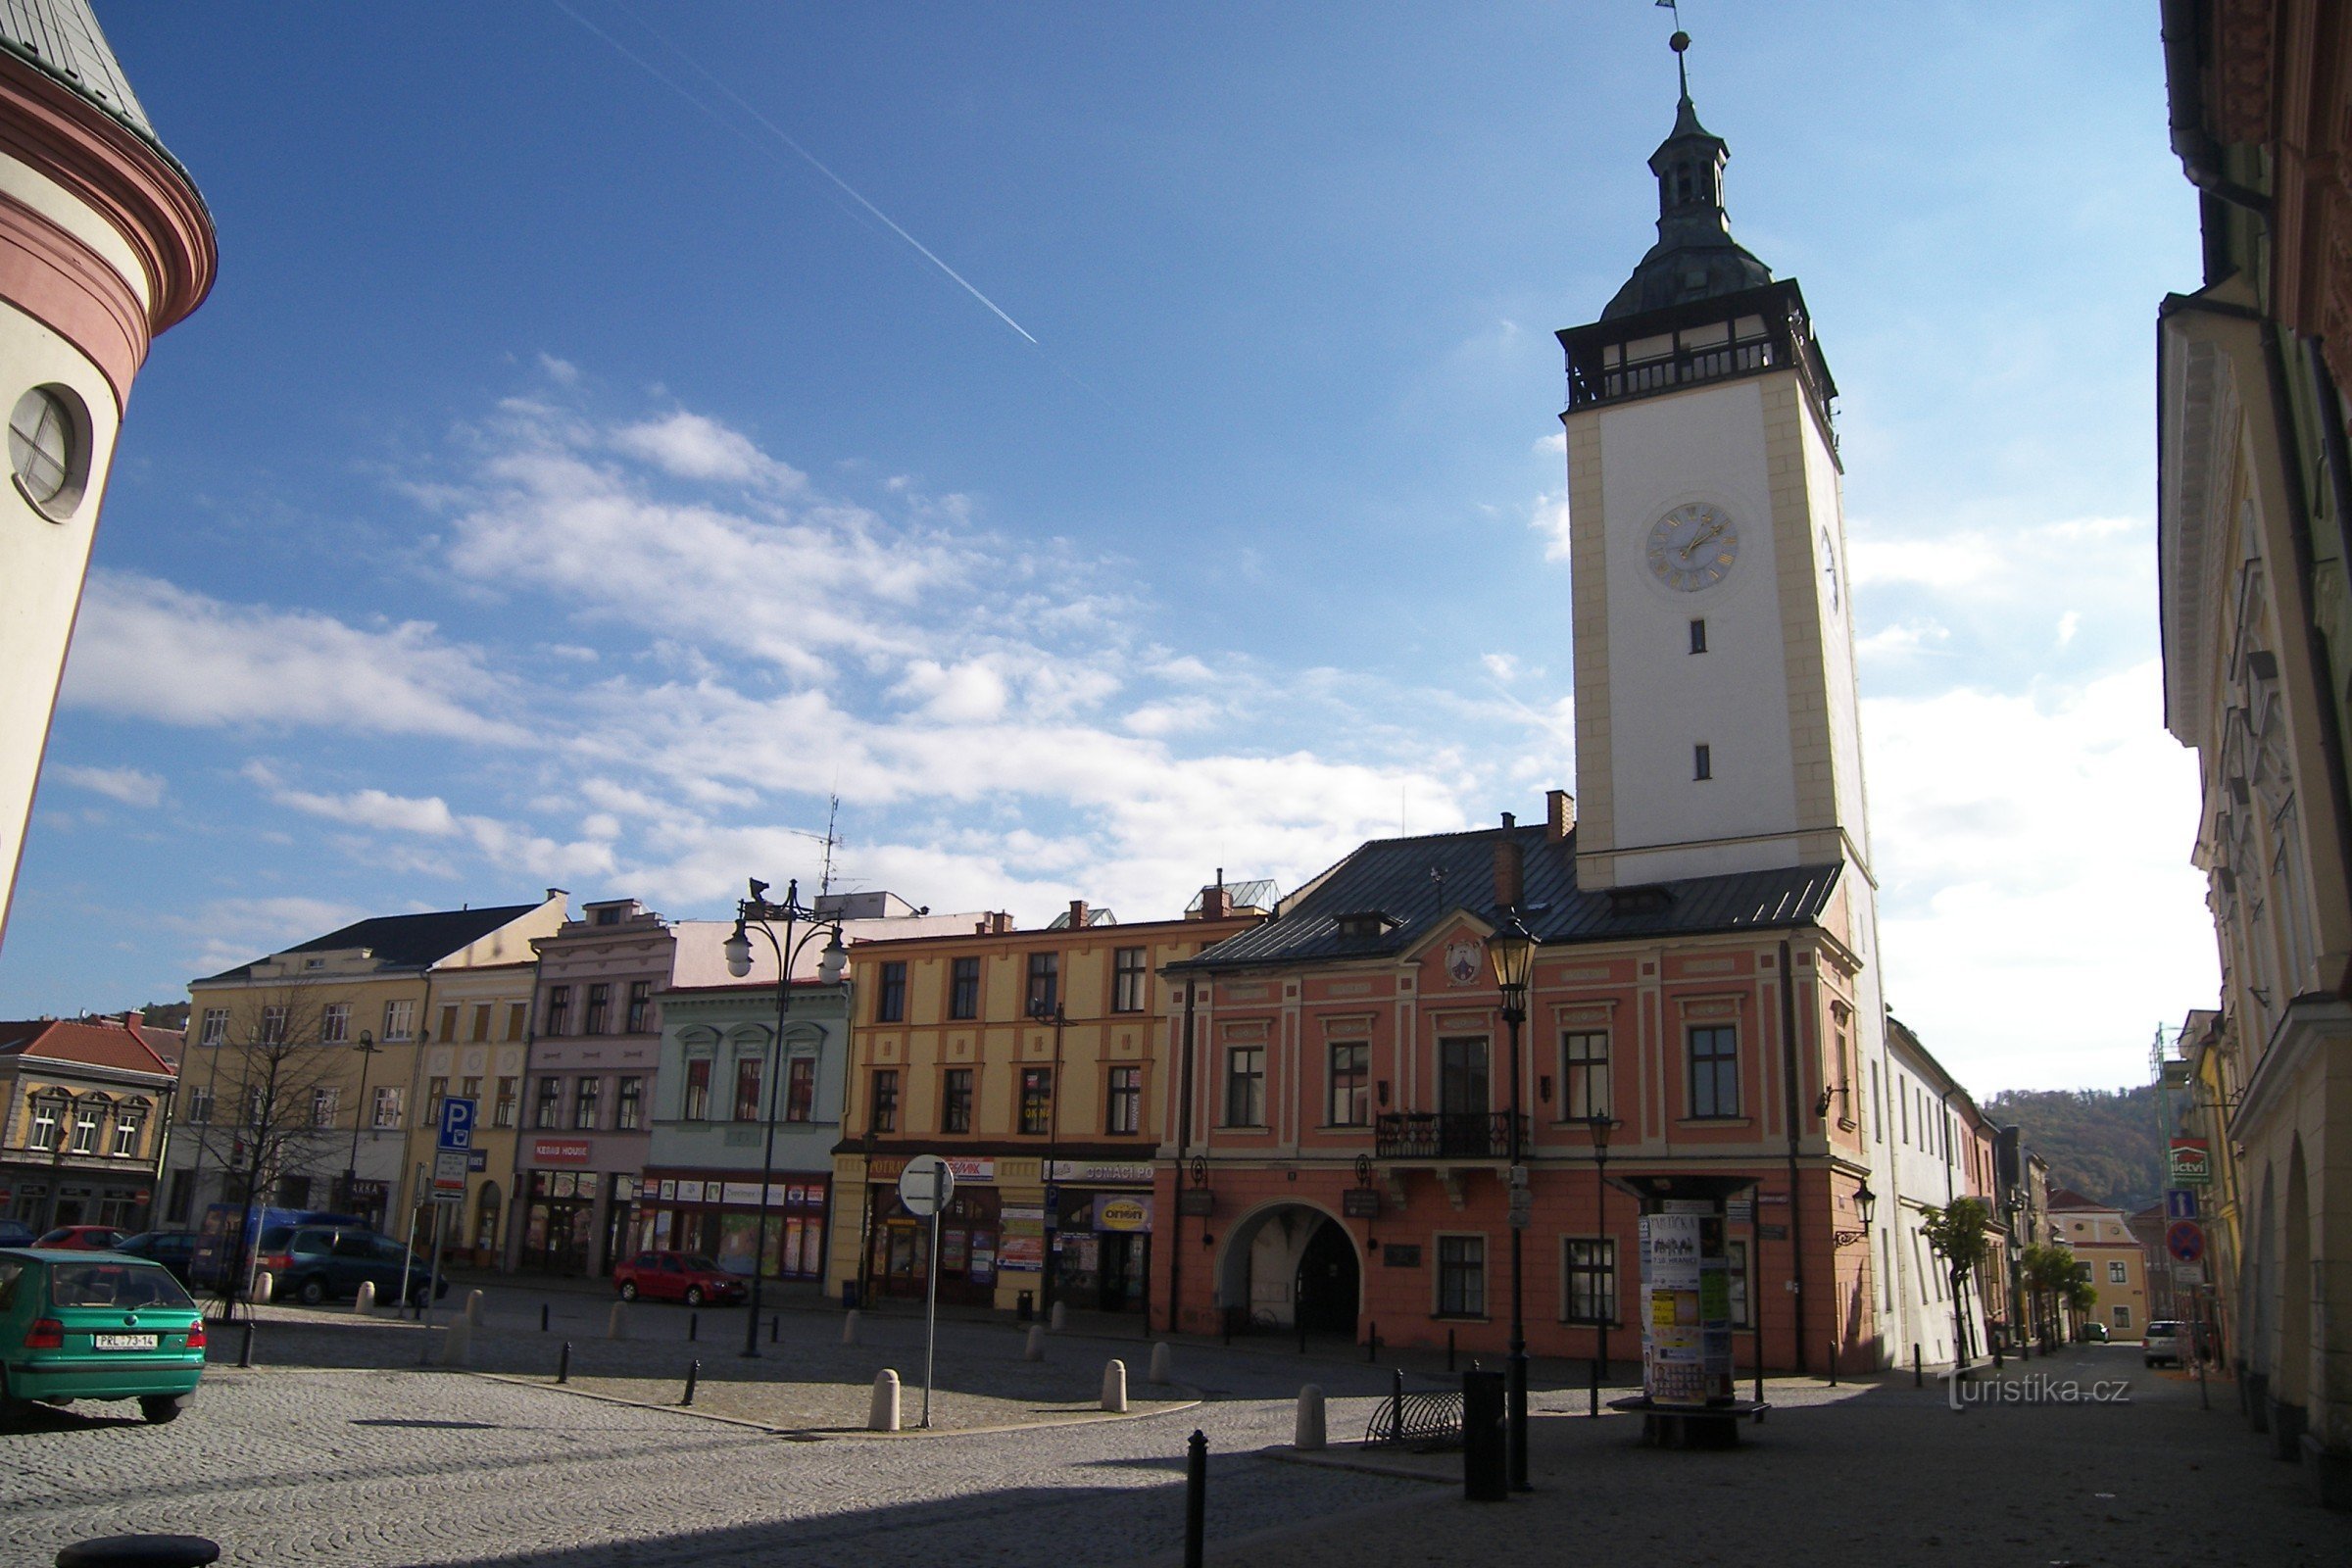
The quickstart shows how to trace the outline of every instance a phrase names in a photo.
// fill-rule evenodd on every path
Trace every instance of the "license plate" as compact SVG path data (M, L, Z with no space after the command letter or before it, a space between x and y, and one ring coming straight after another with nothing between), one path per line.
M99 1350L153 1350L159 1347L159 1336L155 1334L98 1334L93 1336L94 1348Z

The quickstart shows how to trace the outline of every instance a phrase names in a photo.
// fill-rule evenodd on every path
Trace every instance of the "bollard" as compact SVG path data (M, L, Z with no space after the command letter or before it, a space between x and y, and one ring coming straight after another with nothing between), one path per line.
M1148 1381L1154 1386L1165 1386L1172 1383L1172 1351L1167 1342L1162 1341L1154 1344L1148 1373Z
M556 1381L559 1385L568 1383L568 1374L572 1348L569 1340L562 1343L559 1364Z
M1589 1377L1589 1417L1597 1419L1601 1377L1601 1367L1597 1357L1593 1357L1590 1362Z
M619 1341L628 1339L627 1326L627 1303L615 1300L611 1310L608 1321L607 1339Z
M1128 1409L1126 1365L1121 1359L1113 1358L1106 1362L1102 1382L1101 1408L1107 1412L1126 1413Z
M353 1310L355 1316L368 1316L372 1314L376 1301L376 1294L373 1282L368 1281L361 1284L354 1298Z
M1044 1331L1042 1327L1033 1323L1027 1331L1022 1356L1025 1361L1042 1361L1044 1357Z
M1236 1309L1228 1305L1222 1312L1222 1343L1227 1347L1231 1346Z
M1764 1373L1760 1349L1754 1373L1754 1401L1760 1405L1764 1403ZM1761 1410L1758 1419L1762 1418Z
M239 1368L251 1368L253 1364L253 1351L255 1332L255 1326L250 1319L243 1326L242 1343L238 1362Z
M1375 1320L1369 1324L1366 1342L1367 1363L1376 1363L1379 1345L1379 1337L1377 1333L1377 1324Z
M845 1346L856 1346L858 1342L860 1319L860 1311L854 1308L847 1311L844 1316L841 1343Z
M62 1548L53 1559L58 1568L201 1568L218 1560L221 1550L217 1543L202 1537L171 1535L126 1535L84 1540Z
M691 1359L689 1365L681 1404L690 1407L693 1403L699 1378L700 1359Z
M1456 1371L1456 1342L1455 1331L1449 1327L1447 1331L1446 1348L1446 1370L1449 1375Z
M1502 1372L1474 1370L1463 1374L1463 1410L1464 1496L1470 1501L1506 1501L1509 1497L1507 1463L1505 1376Z
M1184 1553L1184 1568L1203 1568L1205 1522L1205 1496L1207 1474L1207 1446L1204 1434L1197 1428L1188 1441L1186 1468L1186 1536Z
M1302 1386L1298 1396L1295 1424L1294 1447L1302 1450L1322 1450L1326 1445L1326 1404L1324 1392L1319 1385Z
M691 1344L699 1339L699 1312L690 1311L688 1338Z
M1915 1388L1924 1386L1924 1381L1922 1369L1922 1355L1920 1346L1915 1343L1913 1358L1914 1366L1914 1380Z
M273 1298L274 1277L270 1270L263 1269L255 1273L252 1299L255 1304L268 1303Z
M1067 1310L1066 1303L1057 1300L1053 1305L1050 1316L1050 1327L1053 1332L1058 1334L1066 1331L1067 1321Z
M901 1430L901 1389L899 1377L895 1370L884 1368L876 1374L873 1382L867 1429L880 1432L896 1432Z
M1834 1337L1829 1343L1828 1355L1828 1382L1831 1387L1838 1387L1838 1343Z
M541 1319L540 1328L541 1333L550 1331L550 1307L549 1303L542 1303L540 1315Z
M461 1314L452 1321L443 1339L441 1349L440 1364L447 1367L466 1367L470 1365L472 1321Z
M465 1318L471 1326L479 1328L482 1324L485 1307L484 1294L479 1288L468 1292L464 1311Z

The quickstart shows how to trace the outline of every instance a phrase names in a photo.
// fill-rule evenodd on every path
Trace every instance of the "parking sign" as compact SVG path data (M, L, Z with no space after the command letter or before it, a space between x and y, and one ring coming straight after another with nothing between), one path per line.
M438 1147L440 1151L464 1152L471 1148L471 1135L476 1119L476 1102L472 1099L452 1099L442 1101L439 1126Z

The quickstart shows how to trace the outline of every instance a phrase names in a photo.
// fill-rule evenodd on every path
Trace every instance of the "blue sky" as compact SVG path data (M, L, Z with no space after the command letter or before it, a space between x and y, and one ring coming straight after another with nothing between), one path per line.
M1215 869L1296 885L1368 836L1483 824L1573 777L1557 328L1592 319L1652 238L1646 156L1673 122L1668 15L1646 3L986 8L523 0L493 7L100 6L101 19L164 139L194 172L221 230L221 279L203 311L160 341L133 398L0 971L0 1014L125 1005L360 914L538 897L637 895L673 917L722 913L745 874L813 876L829 793L840 792L843 882L1038 921L1076 895L1134 918L1170 915ZM2193 871L2194 769L2160 727L2153 542L2153 318L2161 294L2198 282L2194 198L2168 153L2155 19L2137 7L1731 5L1685 6L1699 111L1732 147L1727 205L1741 242L1804 288L1838 381L1889 1002L1975 1090L2136 1081L2155 1026L2212 999L2216 963Z

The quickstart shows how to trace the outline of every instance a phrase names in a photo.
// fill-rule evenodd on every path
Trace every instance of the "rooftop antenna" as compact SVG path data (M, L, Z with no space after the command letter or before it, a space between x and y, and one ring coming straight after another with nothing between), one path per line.
M840 843L836 830L840 799L836 791L830 795L827 827L822 835L799 829L788 830L796 835L819 842L823 847L819 893L821 897L829 894L834 873L834 853Z

